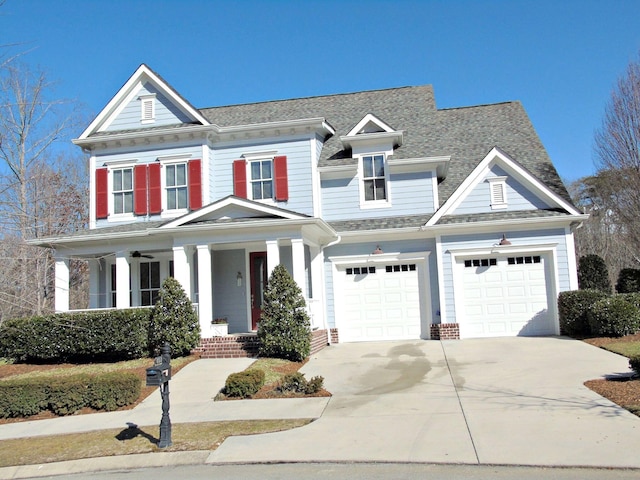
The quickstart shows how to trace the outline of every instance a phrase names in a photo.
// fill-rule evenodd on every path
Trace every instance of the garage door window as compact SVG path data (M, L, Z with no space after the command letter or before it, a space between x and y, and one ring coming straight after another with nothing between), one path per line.
M533 264L537 264L541 263L541 256L524 256L520 257L509 257L507 260L509 265Z
M479 267L483 267L496 266L497 264L497 259L493 258L492 259L488 259L484 258L486 259L477 259L465 260L464 263L465 268Z
M387 265L384 270L388 273L414 271L416 270L416 265L414 264L404 264L400 265Z
M376 273L376 269L375 265L370 267L359 267L347 268L346 270L346 274L349 275L359 275L374 274Z

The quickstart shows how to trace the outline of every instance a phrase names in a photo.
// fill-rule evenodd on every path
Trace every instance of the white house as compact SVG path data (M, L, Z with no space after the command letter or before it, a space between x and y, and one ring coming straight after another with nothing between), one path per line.
M37 244L56 248L56 310L69 310L69 258L90 260L90 308L122 308L153 304L164 277L175 276L198 308L203 337L213 336L212 318L227 317L231 334L256 331L263 293L270 271L282 262L302 289L316 330L330 332L332 341L348 342L374 340L559 334L557 293L577 288L573 230L586 218L575 208L520 102L437 110L431 85L197 109L148 66L142 64L74 143L91 156L90 229L71 235L37 240Z

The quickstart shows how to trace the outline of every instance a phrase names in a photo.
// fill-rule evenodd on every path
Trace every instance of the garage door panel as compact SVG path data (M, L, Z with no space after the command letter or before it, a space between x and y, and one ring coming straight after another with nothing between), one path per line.
M554 323L549 310L549 292L546 282L545 261L543 256L524 256L520 257L498 257L487 266L487 260L458 261L462 274L462 314L459 320L462 338L490 336L523 335L546 335L555 333ZM483 262L484 266L478 267L478 262Z
M387 267L376 265L374 272L369 269L367 274L350 275L345 272L350 269L346 267L340 273L343 283L335 290L341 294L340 310L336 313L341 341L366 341L396 339L413 339L420 338L422 332L418 268L414 264L411 269L407 265ZM351 270L356 271L355 265Z

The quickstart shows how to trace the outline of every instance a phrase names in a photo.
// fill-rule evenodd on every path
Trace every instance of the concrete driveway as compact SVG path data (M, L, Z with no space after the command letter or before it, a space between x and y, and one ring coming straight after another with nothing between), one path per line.
M420 341L338 344L325 349L311 359L303 370L307 378L322 374L327 388L333 395L320 419L305 427L288 432L228 439L209 458L209 462L229 462L253 460L259 462L296 461L377 461L544 465L640 467L640 419L582 386L585 380L629 372L627 359L580 342L564 338L505 338L452 341Z

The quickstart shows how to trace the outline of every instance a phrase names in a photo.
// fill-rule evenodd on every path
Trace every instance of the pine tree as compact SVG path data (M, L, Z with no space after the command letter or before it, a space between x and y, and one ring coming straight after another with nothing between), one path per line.
M301 361L309 356L311 343L310 321L305 308L305 302L301 290L283 265L278 265L274 270L268 282L257 334L261 342L259 356L281 358L293 361Z

